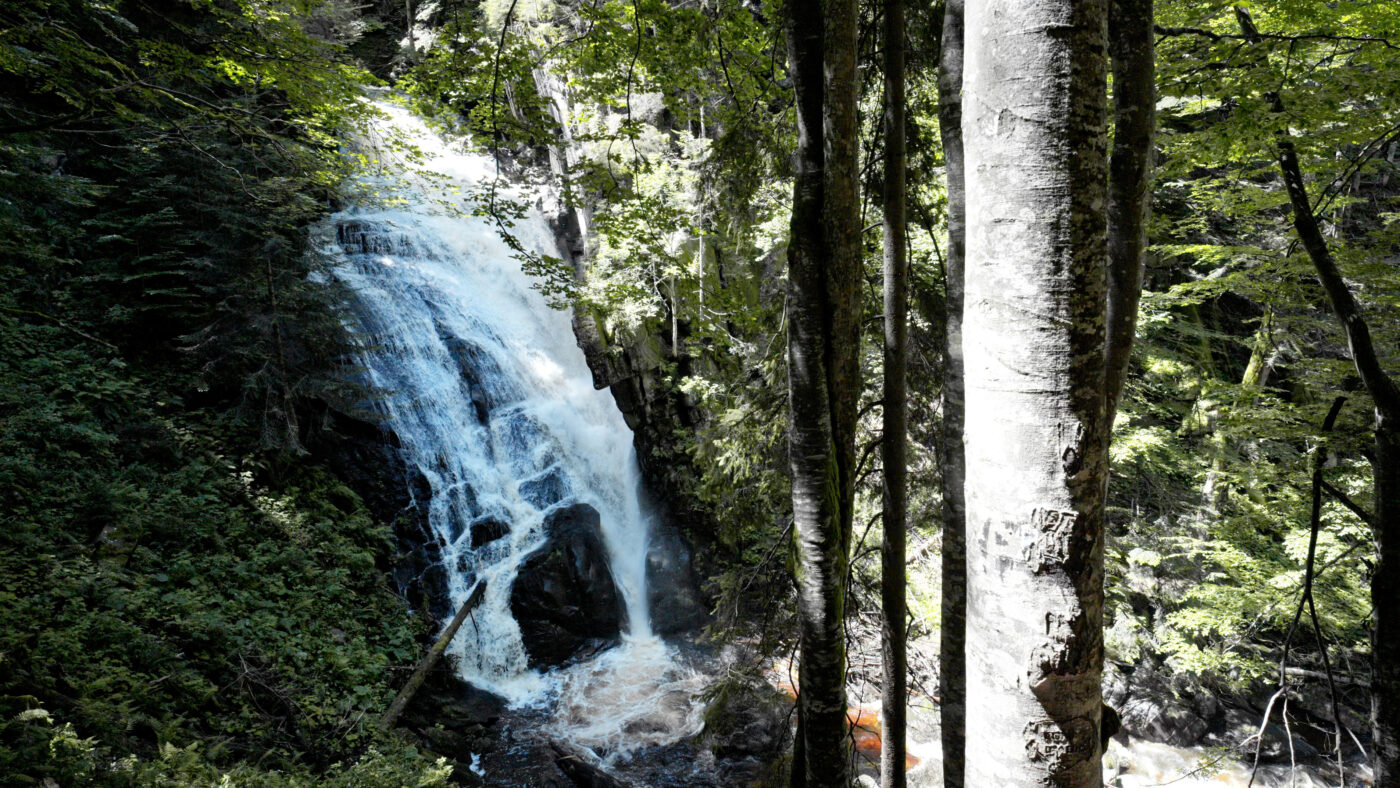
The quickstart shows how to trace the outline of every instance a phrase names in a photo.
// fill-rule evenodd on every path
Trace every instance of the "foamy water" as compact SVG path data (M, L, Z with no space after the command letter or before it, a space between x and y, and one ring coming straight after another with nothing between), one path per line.
M699 729L698 676L679 665L672 648L650 633L645 580L650 515L639 501L640 478L631 434L608 391L597 391L566 312L550 308L500 237L493 218L473 215L473 199L495 175L492 161L436 134L405 109L382 100L375 105L384 113L362 143L362 150L380 169L364 186L380 196L330 217L336 235L325 247L338 261L332 274L355 294L354 310L367 380L377 392L376 406L400 440L403 461L427 482L426 517L440 548L454 607L462 603L478 581L487 583L484 599L450 646L463 678L503 696L517 707L555 707L548 731L609 758L624 756L641 746L674 741ZM532 670L510 607L510 592L521 561L544 542L543 521L554 508L582 502L599 511L610 568L626 609L623 644L581 664L545 674ZM538 254L556 254L552 232L539 212L531 211L512 228L522 245ZM471 526L490 520L506 523L510 532L496 540L474 545ZM530 198L526 193L506 189L506 196Z

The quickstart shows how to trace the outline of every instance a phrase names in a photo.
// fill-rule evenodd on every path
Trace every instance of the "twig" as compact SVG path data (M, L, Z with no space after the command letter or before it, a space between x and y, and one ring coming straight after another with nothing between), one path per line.
M1296 758L1291 731L1291 726L1288 716L1288 698L1285 694L1281 715L1285 731L1285 738L1288 744L1290 760L1289 788L1293 787L1295 783L1296 773Z
M1257 776L1263 741L1263 735L1267 726L1274 705L1279 696L1286 693L1286 688L1282 687L1272 695L1268 703L1258 731L1254 736L1257 740L1255 748L1253 764L1249 781L1246 788L1252 788Z
M1262 735L1267 724L1274 701L1281 693L1284 697L1284 723L1291 755L1292 751L1292 739L1287 716L1287 661L1291 643L1305 608L1309 611L1315 637L1320 648L1332 695L1333 712L1337 738L1338 766L1342 770L1341 748L1340 744L1342 727L1337 693L1314 601L1313 590L1316 574L1316 549L1321 527L1322 476L1325 457L1324 447L1320 444L1313 449L1312 468L1312 503L1310 517L1310 536L1304 572L1304 583L1295 614L1283 644L1279 664L1279 689L1271 699L1260 729L1260 740L1256 746L1254 764L1249 785L1252 786L1257 772L1263 742ZM1322 433L1331 432L1346 398L1338 395L1334 400L1323 422Z

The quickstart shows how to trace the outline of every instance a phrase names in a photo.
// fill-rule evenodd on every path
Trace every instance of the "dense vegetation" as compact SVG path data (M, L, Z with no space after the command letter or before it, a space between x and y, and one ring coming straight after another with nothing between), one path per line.
M236 784L429 784L446 772L370 725L386 702L395 668L416 660L421 622L407 616L386 575L395 547L386 524L373 520L355 493L303 457L316 414L347 393L336 298L307 280L318 263L306 250L306 227L327 210L344 170L333 133L351 123L362 72L345 64L338 46L308 34L317 21L243 4L28 2L5 6L0 59L6 76L0 94L0 243L5 251L0 300L0 497L3 501L0 769L7 784L210 784L229 774Z
M715 638L755 639L766 654L794 647L796 605L785 544L792 530L784 299L797 125L779 2L608 0L595 3L452 0L403 6L308 0L17 0L0 9L0 702L0 773L27 784L241 784L431 785L449 770L373 725L433 624L411 613L388 578L397 547L391 532L312 450L331 410L350 413L359 401L336 289L323 277L307 229L337 205L356 164L340 147L364 117L360 86L390 78L419 111L466 131L513 175L558 182L586 232L583 261L525 256L546 294L594 319L613 357L632 355L672 405L638 437L649 473L710 553ZM1224 696L1246 696L1281 678L1280 656L1316 687L1323 669L1342 669L1363 684L1372 609L1372 404L1295 228L1276 153L1280 133L1291 138L1331 252L1359 299L1386 371L1397 370L1400 237L1400 6L1388 2L1269 0L1249 3L1157 2L1158 122L1149 255L1137 339L1112 440L1105 642L1109 661L1149 665ZM910 687L931 695L936 681L948 200L937 114L942 6L908 8ZM859 8L861 289L858 398L846 630L854 681L876 682L881 491L881 207L881 4ZM1311 550L1317 628L1295 623ZM1310 544L1315 456L1325 488L1315 547ZM1337 397L1346 397L1334 427L1322 426ZM492 203L506 232L512 205Z

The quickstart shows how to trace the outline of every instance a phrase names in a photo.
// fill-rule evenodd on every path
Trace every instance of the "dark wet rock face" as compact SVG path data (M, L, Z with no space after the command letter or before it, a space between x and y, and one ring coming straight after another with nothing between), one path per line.
M670 346L670 327L654 325L649 329L605 335L594 315L578 309L572 322L575 336L592 373L595 389L608 389L633 435L633 442L649 503L663 527L653 532L653 546L662 543L665 555L653 548L648 557L649 604L653 628L665 635L696 631L707 623L711 600L705 598L699 578L715 576L722 571L721 555L727 551L719 537L719 520L696 496L693 482L699 475L683 445L683 436L692 433L705 416L673 382L692 374L693 359L683 352L678 358ZM577 218L565 215L554 225L564 231ZM568 233L560 232L561 251L569 253ZM682 323L679 330L686 335L689 328Z
M1211 719L1219 709L1214 697L1200 688L1182 686L1180 692L1175 691L1172 680L1152 665L1145 664L1132 668L1110 666L1105 675L1104 688L1104 701L1119 712L1123 731L1130 737L1185 747L1201 741L1211 728Z
M478 345L468 341L443 328L439 328L439 334L455 361L459 372L459 384L464 394L472 403L477 422L483 425L488 423L491 411L502 403L495 400L502 394L500 383L506 376L490 352Z
M470 769L473 757L495 751L498 746L496 727L507 705L504 699L460 679L445 661L433 670L399 722L399 728L408 732L430 751L447 759L454 768L452 778L457 785L478 786L482 782Z
M724 785L750 785L761 781L763 776L790 746L790 726L792 702L756 675L742 678L732 678L718 687L715 697L705 712L705 729L696 743L714 756L719 782ZM757 655L747 654L742 657L746 662Z
M426 503L431 497L431 484L422 474L406 467L400 453L398 437L384 425L326 407L322 412L309 414L307 419L322 422L327 428L308 435L307 448L333 474L358 494L376 521L390 525L393 530L398 554L391 566L384 567L409 605L439 618L452 615L454 610L447 592L446 578L440 563L440 551L428 522Z
M1120 711L1122 730L1116 738L1125 744L1130 739L1160 742L1179 747L1239 747L1241 757L1252 761L1257 747L1261 763L1306 763L1326 757L1327 738L1318 732L1330 730L1331 704L1316 703L1308 707L1308 687L1294 687L1289 709L1292 733L1281 723L1282 699L1269 708L1269 701L1276 688L1263 685L1248 697L1221 693L1187 674L1170 675L1165 667L1147 659L1135 666L1111 663L1106 666L1103 689L1105 702ZM1344 719L1360 717L1343 707ZM1266 711L1271 718L1264 724Z
M674 527L663 525L654 530L647 556L646 573L649 612L653 631L660 636L671 636L698 631L709 621L706 605L701 593L689 546Z
M511 592L511 611L521 630L523 643L532 667L558 666L592 641L616 639L620 636L623 618L622 602L608 566L598 511L585 504L574 504L551 511L544 523L546 542L524 559L518 572Z
M472 522L470 526L471 536L471 543L474 548L478 548L495 541L507 535L510 531L510 525L497 517L485 516Z

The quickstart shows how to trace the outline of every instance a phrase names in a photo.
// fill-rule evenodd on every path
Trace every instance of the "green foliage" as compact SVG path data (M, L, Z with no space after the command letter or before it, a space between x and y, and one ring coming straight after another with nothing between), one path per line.
M1242 5L1245 23L1233 3L1159 3L1159 85L1163 98L1153 238L1156 244L1143 301L1133 383L1115 431L1113 496L1114 543L1109 564L1113 614L1109 645L1128 659L1146 649L1167 657L1175 667L1241 683L1273 671L1300 592L1308 531L1311 451L1330 452L1325 479L1369 507L1370 468L1360 456L1371 427L1368 400L1357 387L1344 340L1295 238L1274 152L1278 133L1291 133L1298 147L1316 212L1329 230L1329 245L1358 293L1380 346L1394 348L1400 331L1391 306L1396 296L1395 241L1383 217L1396 200L1392 147L1400 82L1399 17L1391 4L1350 3L1324 4L1273 0ZM1364 654L1367 638L1369 528L1330 497L1324 507L1315 592L1329 648ZM1334 395L1350 398L1323 450L1318 427ZM1321 646L1305 635L1293 639L1294 659L1312 667Z
M365 726L388 695L387 667L412 659L414 629L382 581L389 539L348 491L298 457L317 412L358 398L344 383L347 347L334 292L306 238L306 228L335 205L341 188L377 189L364 158L338 143L363 120L362 81L342 50L361 23L341 0L22 0L0 8L0 451L0 616L0 772L69 784L436 785L447 771ZM1371 425L1340 333L1293 238L1273 152L1279 132L1292 133L1336 258L1355 287L1380 348L1400 348L1395 260L1400 258L1400 173L1394 165L1400 91L1400 6L1381 3L1262 0L1241 6L1214 1L1159 3L1161 127L1151 262L1133 371L1112 447L1109 647L1119 659L1166 658L1174 668L1241 685L1270 671L1292 618L1306 546L1312 452L1329 451L1326 479L1368 507L1370 471L1360 452ZM776 4L736 2L446 0L438 6L427 52L398 81L416 108L500 157L503 175L542 183L545 167L588 227L584 266L527 251L509 233L529 206L499 177L474 195L553 304L577 308L630 367L648 407L684 414L646 459L667 465L675 499L698 501L714 518L720 629L788 635L787 426L783 300L794 117ZM911 465L914 634L923 638L938 624L936 557L944 224L932 46L911 48ZM879 245L868 233L857 516L851 578L853 622L873 608L879 499ZM1365 650L1368 529L1351 511L1330 499L1324 507L1316 598L1331 649ZM878 224L879 100L869 88L861 104L865 223ZM937 12L914 8L910 41L937 41ZM1318 425L1333 395L1352 397L1324 448ZM400 146L426 184L438 183L419 151ZM1320 644L1294 641L1297 659L1315 660ZM883 43L865 39L864 64Z
M339 59L339 47L305 33L298 18L324 3L80 3L63 0L29 0L5 5L6 32L0 47L0 184L0 246L7 254L2 278L29 319L61 324L120 347L127 359L152 363L181 378L181 394L229 403L258 428L263 446L299 449L303 429L298 413L306 399L343 397L334 367L346 348L331 294L311 276L316 262L307 255L305 227L325 212L353 161L339 156L335 134L357 125L366 110L358 98L363 74Z
M391 534L369 517L356 495L299 455L314 414L356 396L343 381L347 342L333 291L308 248L307 226L326 213L355 160L340 156L337 135L353 128L366 112L358 94L365 76L340 56L340 42L307 31L333 28L340 3L21 0L0 14L0 380L0 675L0 774L21 784L182 785L438 785L449 771L369 725L390 696L390 668L414 661L418 626L386 583Z
M336 765L323 774L313 776L241 764L227 771L212 764L197 743L182 747L166 743L150 759L129 755L118 756L94 738L80 738L71 723L56 727L47 711L39 707L20 713L7 723L0 723L0 736L34 743L35 760L28 771L44 773L44 778L65 785L99 784L137 788L179 788L216 785L220 788L309 788L316 785L337 788L434 788L448 785L452 769L442 759L429 763L412 749L397 743L386 743L387 750L371 748L351 762ZM39 784L29 773L17 772L6 775L19 784Z
M388 531L371 520L352 491L308 467L272 484L256 483L244 464L218 454L222 429L160 401L161 393L107 353L95 353L60 328L31 326L0 316L0 509L7 513L0 551L0 611L7 623L0 640L0 717L8 721L0 751L0 772L66 780L74 775L100 784L153 784L140 775L169 766L175 775L223 769L246 758L293 775L325 767L379 740L370 724L391 694L388 667L414 661L417 633L381 570L391 553Z

